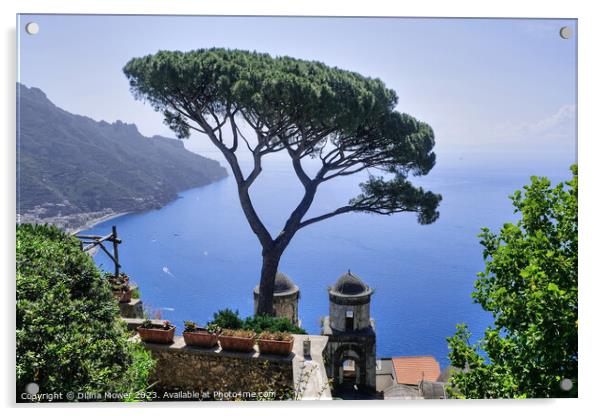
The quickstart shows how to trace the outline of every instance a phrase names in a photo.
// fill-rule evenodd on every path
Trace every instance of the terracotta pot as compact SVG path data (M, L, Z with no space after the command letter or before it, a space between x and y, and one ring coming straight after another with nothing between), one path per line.
M270 340L262 339L258 339L257 341L260 353L265 354L269 354L282 355L286 356L290 354L293 347L294 339L287 341Z
M206 331L198 331L194 332L184 331L183 334L184 340L186 345L193 346L197 346L207 348L214 347L217 343L218 339L218 335L214 333L210 333Z
M125 284L129 283L129 277L126 275L122 274L121 273L119 277L112 276L108 278L109 283L113 285L116 284L120 284L125 283Z
M128 286L127 290L125 291L114 291L112 292L115 299L120 303L129 303L131 300L132 295L132 291L131 287Z
M157 328L148 328L138 327L137 331L140 336L141 340L145 342L152 343L168 344L172 343L175 333L175 326L172 325L169 330L162 329L162 327L157 325Z
M248 338L232 336L219 335L219 342L223 350L238 351L248 352L253 350L255 340L253 336Z

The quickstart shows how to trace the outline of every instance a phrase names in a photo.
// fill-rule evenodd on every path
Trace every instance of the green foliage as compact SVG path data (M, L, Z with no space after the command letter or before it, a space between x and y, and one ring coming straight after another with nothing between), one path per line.
M148 383L156 361L152 357L151 353L138 343L128 342L128 348L132 357L132 363L127 369L123 377L122 383L117 391L119 393L124 393L124 401L130 402L139 401L142 399L149 399L152 395L143 393L149 393L153 385Z
M141 295L140 291L138 287L134 287L136 288L132 289L131 297L134 299L140 299Z
M219 325L213 324L208 324L206 328L207 331L212 334L218 334L220 333L222 329Z
M122 68L135 98L149 103L164 116L164 122L181 138L188 138L193 130L204 135L223 155L230 166L237 185L240 204L251 228L262 246L263 268L257 308L257 314L273 315L273 284L281 256L296 233L303 227L344 213L361 212L385 215L404 212L416 213L419 224L428 224L437 220L441 196L414 186L407 179L409 175L426 175L435 165L434 132L429 125L395 109L398 101L396 93L379 80L317 62L240 50L212 48L189 51L160 51L152 55L132 59ZM305 192L297 207L293 209L277 237L273 237L253 207L249 189L261 173L263 158L278 151L290 157L293 169ZM319 186L338 177L356 174L368 170L368 180L360 185L361 193L346 204L322 215L306 218ZM253 155L253 169L249 174L243 173L238 155L241 151ZM322 165L313 174L305 171L303 159L313 158ZM372 172L382 172L382 176L374 176ZM252 138L247 138L245 131L251 132Z
M304 334L308 333L303 329L294 325L288 319L281 317L275 317L267 315L254 315L246 318L242 327L245 329L252 330L258 334L263 332L278 333L287 332L285 333Z
M140 326L143 328L149 329L154 327L154 326L153 322L150 319L146 318L148 319L144 319L144 320Z
M25 224L17 225L16 278L17 303L16 314L16 369L17 395L23 392L27 383L34 382L40 386L40 393L86 392L92 394L102 394L113 391L122 391L131 381L125 380L124 375L132 365L148 366L144 359L137 363L136 358L141 356L132 353L125 326L118 318L118 309L107 284L91 258L80 250L79 241L54 227ZM137 386L143 385L141 373Z
M140 326L141 327L147 329L156 329L168 331L174 326L167 320L165 320L160 323L153 323L153 321L149 319L144 319L144 320Z
M104 272L103 275L107 280L113 292L125 292L130 289L129 282L129 277L125 273L121 273L117 276L110 272Z
M319 62L300 60L288 57L273 58L267 54L214 48L187 52L173 51L161 51L156 54L130 60L124 67L124 72L136 97L148 101L166 116L166 123L183 137L187 137L189 133L184 114L170 112L169 98L183 95L189 98L194 98L207 107L205 112L223 113L232 102L263 119L276 119L284 113L296 117L300 121L326 122L352 132L360 128L363 120L374 114L389 114L398 100L395 92L386 88L380 80L367 78L352 72L329 67Z
M394 179L386 180L381 177L371 177L367 182L360 184L362 193L350 201L351 205L359 208L363 211L382 214L388 214L396 211L397 207L404 211L418 212L418 222L421 224L431 224L439 218L438 205L442 199L441 195L426 191L421 187L416 188L402 175L397 175Z
M228 308L221 310L213 314L213 320L208 322L208 325L216 325L221 328L228 329L241 329L243 325L243 321L240 319L238 310L234 311Z
M494 327L486 330L484 338L474 345L469 344L470 333L465 325L459 325L456 334L448 340L452 365L470 371L454 372L450 380L457 396L469 398L502 397L577 397L577 332L578 292L577 288L578 208L577 204L578 184L577 166L572 166L573 179L553 187L547 178L532 177L530 185L524 187L524 192L518 191L511 197L515 210L521 217L516 224L505 224L497 235L485 228L480 236L484 248L485 272L479 273L473 297L485 310L491 312L495 318ZM564 378L573 381L573 388L568 392L561 390L560 383Z
M191 321L185 321L184 323L185 327L184 332L206 332L210 334L219 334L221 331L221 327L217 325L212 323L207 325L205 328L201 327L198 326L195 322Z
M425 176L435 164L434 133L429 125L395 109L398 99L397 94L380 80L313 61L301 60L285 56L275 57L257 52L213 48L188 51L164 51L130 60L123 69L135 98L149 102L155 110L162 113L166 124L181 138L189 137L192 129L207 134L224 154L232 154L239 146L226 147L222 139L222 126L244 120L261 138L253 153L257 155L276 151L289 152L292 158L321 157L324 169L316 183L369 168L375 168L393 176L392 180L374 176L362 189L363 194L352 200L344 212L352 211L385 214L408 211L417 213L421 224L437 220L437 207L441 197L414 187L406 179L409 173ZM325 149L330 146L336 150L332 153ZM218 130L219 136L211 137Z
M214 313L214 319L208 322L208 325L216 325L220 328L227 329L240 329L251 330L258 334L265 332L284 332L298 334L306 334L305 330L292 324L288 319L280 317L276 317L265 315L260 315L250 316L242 320L239 315L239 312L227 308Z
M193 332L197 329L197 325L195 322L191 321L184 321L185 331L188 331Z

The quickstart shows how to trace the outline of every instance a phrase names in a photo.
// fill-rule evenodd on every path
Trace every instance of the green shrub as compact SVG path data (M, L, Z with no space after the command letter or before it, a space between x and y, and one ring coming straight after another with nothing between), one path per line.
M242 329L243 322L239 316L238 310L234 311L228 308L221 310L213 314L213 320L209 321L207 325L216 325L221 328L228 329Z
M184 321L185 330L183 331L192 332L196 331L198 327L196 323L194 321L188 321L190 320Z
M214 313L214 319L208 322L208 325L216 325L224 329L240 329L251 330L258 334L264 332L285 332L297 334L306 334L306 331L299 327L292 324L288 319L281 317L275 317L266 315L252 316L242 320L239 315L239 312L227 308Z
M140 299L141 296L140 291L138 287L135 287L132 291L131 297L133 298L131 299Z
M81 251L78 239L68 235L55 227L25 224L16 226L16 264L17 268L16 285L17 304L16 313L16 386L18 401L27 383L34 382L40 386L39 393L85 392L94 395L127 390L132 386L132 368L148 368L151 364L142 353L134 353L124 325L118 318L118 307L112 296L109 286L89 256ZM136 388L141 387L149 371L136 375Z
M128 348L132 357L132 363L126 371L120 385L117 389L117 393L125 393L124 401L130 402L143 401L153 396L145 393L149 391L152 385L148 382L156 361L152 358L152 354L139 344L130 342Z
M243 329L253 330L258 334L264 332L269 332L273 333L277 332L281 332L299 334L306 334L305 330L291 323L288 319L281 317L276 317L265 315L255 315L257 316L247 317L243 323Z

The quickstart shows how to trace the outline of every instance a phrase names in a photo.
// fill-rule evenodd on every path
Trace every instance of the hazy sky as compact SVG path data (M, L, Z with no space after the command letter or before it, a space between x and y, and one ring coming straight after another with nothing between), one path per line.
M432 125L436 133L438 155L481 154L494 158L521 158L525 160L557 160L566 164L575 161L576 79L576 20L564 20L345 18L193 17L22 15L19 22L19 82L41 88L55 104L68 111L112 122L118 120L136 124L143 134L174 136L149 105L134 100L121 69L128 60L164 49L183 50L211 47L238 48L319 61L381 79L399 94L398 109ZM187 146L216 156L214 148L195 137ZM25 34L24 25L31 21L38 23L41 30L34 36ZM561 26L571 26L574 36L566 41L559 36Z

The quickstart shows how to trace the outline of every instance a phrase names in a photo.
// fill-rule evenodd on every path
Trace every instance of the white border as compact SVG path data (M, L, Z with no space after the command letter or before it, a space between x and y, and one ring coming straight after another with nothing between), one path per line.
M600 141L602 137L599 120L602 69L599 50L602 37L601 14L595 10L596 1L584 2L548 0L544 2L508 0L493 2L468 0L399 2L375 0L361 2L349 0L307 0L303 1L253 0L204 1L200 0L90 0L77 2L66 0L29 0L11 1L0 1L3 34L2 97L0 104L1 125L3 129L1 173L4 193L2 203L2 256L5 309L4 314L5 340L2 344L2 379L3 405L10 408L14 398L14 279L15 153L15 42L15 13L180 14L381 16L496 17L528 17L579 18L579 154L581 195L580 200L580 336L579 341L580 367L579 400L476 401L467 402L373 403L367 402L255 404L221 404L197 406L194 412L225 414L233 413L258 414L281 412L296 414L323 411L363 413L372 411L390 413L406 412L428 414L464 415L468 413L506 414L518 411L545 412L549 414L581 414L597 407L595 402L601 385L600 308L598 298L602 292L600 273L595 260L601 246L597 237L602 235L598 213L601 209L597 193L599 189ZM98 405L17 408L13 406L7 412L55 414L106 414L108 410L140 415L142 409L136 406L107 407ZM167 412L186 412L184 403L145 406L143 414L163 414Z

